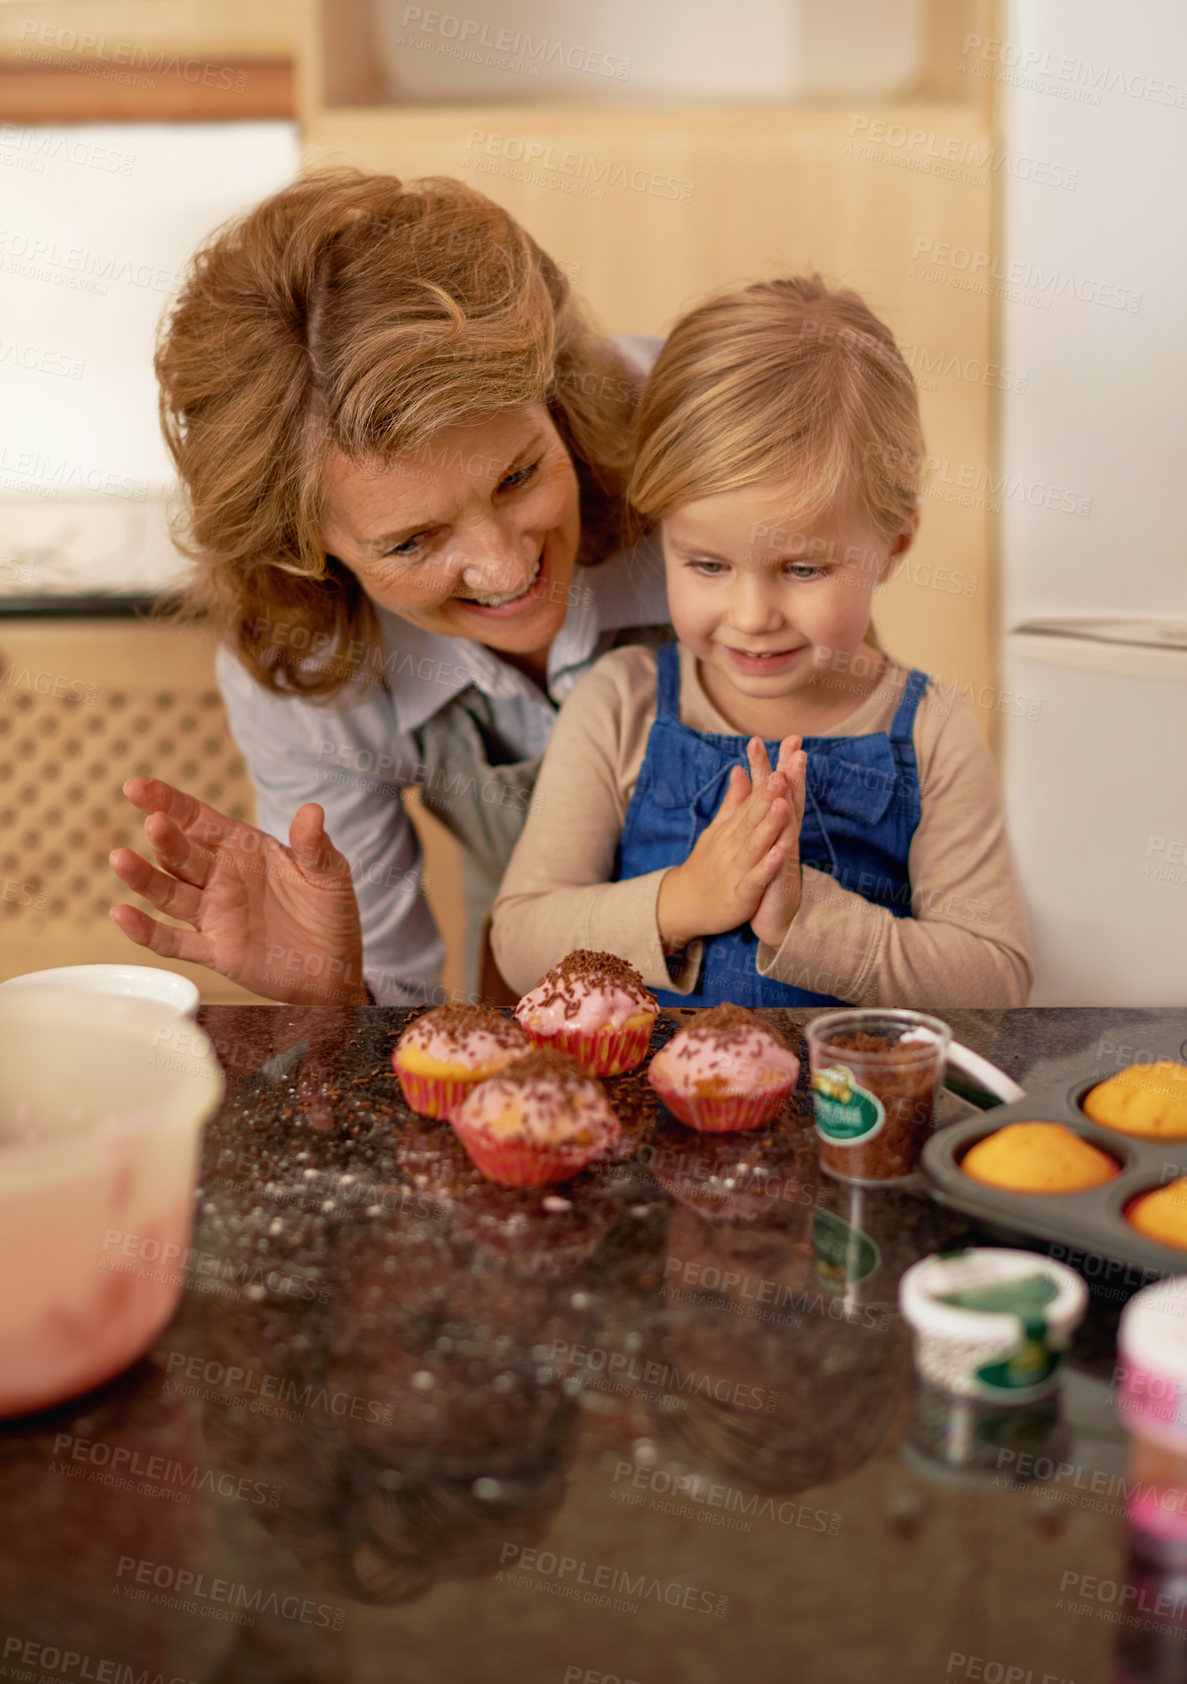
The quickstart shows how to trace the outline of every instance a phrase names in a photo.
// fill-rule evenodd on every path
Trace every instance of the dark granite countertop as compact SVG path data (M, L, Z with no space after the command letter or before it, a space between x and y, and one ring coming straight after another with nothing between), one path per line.
M1128 1557L1124 1515L1125 1446L1110 1401L1116 1319L1131 1283L1102 1274L1055 1402L981 1417L917 1386L896 1283L917 1256L980 1235L920 1189L878 1192L820 1179L803 1109L759 1134L714 1141L663 1117L638 1073L615 1081L634 1152L552 1192L503 1190L478 1178L448 1129L408 1113L391 1074L390 1054L407 1012L208 1007L199 1014L227 1073L227 1098L209 1127L186 1297L149 1357L112 1384L67 1407L0 1426L0 1679L289 1684L718 1684L817 1684L1060 1684L1187 1677L1165 1581ZM1187 1012L1089 1009L946 1013L957 1035L1028 1087L1111 1070L1166 1036L1187 1037ZM965 1101L946 1094L940 1121L966 1114ZM794 1034L809 1014L769 1013Z

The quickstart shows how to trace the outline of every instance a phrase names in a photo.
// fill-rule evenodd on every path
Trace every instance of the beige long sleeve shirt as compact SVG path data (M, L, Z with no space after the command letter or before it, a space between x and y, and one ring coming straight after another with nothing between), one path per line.
M1032 980L1028 919L1011 857L996 774L971 710L958 696L941 692L930 682L916 712L913 736L921 786L922 815L910 847L911 914L902 918L842 887L825 872L804 867L802 903L779 949L760 942L756 965L763 976L860 1005L936 1008L1024 1005ZM617 883L608 880L656 712L656 661L653 649L625 646L606 655L582 678L562 707L538 779L523 833L509 864L493 914L491 947L508 985L522 994L567 953L578 947L613 952L636 966L649 986L687 995L696 989L703 954L699 940L671 959L664 955L655 911L663 869ZM877 686L829 736L855 736L889 729L908 671L890 659ZM695 658L680 648L681 721L697 731L737 734L710 701L699 680Z

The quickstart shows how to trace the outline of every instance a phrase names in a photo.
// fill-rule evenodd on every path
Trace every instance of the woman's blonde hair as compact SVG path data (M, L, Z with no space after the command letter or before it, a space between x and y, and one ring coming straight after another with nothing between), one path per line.
M217 231L193 259L179 296L161 328L155 360L162 425L185 495L174 539L194 566L174 612L207 615L256 679L274 692L330 697L356 677L381 639L376 611L354 574L322 546L321 465L332 448L356 462L386 462L418 449L443 427L543 401L574 462L581 496L583 564L600 562L620 541L638 378L587 322L561 271L506 211L459 181L432 177L407 185L393 177L343 169L305 177ZM331 652L327 661L312 662L309 650Z
M653 524L684 503L761 482L786 484L797 518L813 520L838 503L854 508L880 537L891 538L918 501L923 444L915 382L889 330L854 291L831 289L817 274L761 282L704 303L679 320L659 353L636 418L636 457L627 497L645 524Z

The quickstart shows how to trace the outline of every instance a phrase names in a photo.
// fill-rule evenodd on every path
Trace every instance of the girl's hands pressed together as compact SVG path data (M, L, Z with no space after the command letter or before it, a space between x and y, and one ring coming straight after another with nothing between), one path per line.
M754 917L771 882L785 863L788 845L781 839L794 823L797 869L799 821L785 796L786 780L782 770L771 771L762 740L755 736L747 745L750 776L740 767L733 767L720 807L682 866L670 868L662 879L657 900L657 920L664 951L675 952L696 938L730 931Z
M113 919L130 940L162 955L205 965L258 994L299 1004L366 1004L360 923L349 863L324 834L324 810L314 802L303 805L291 821L288 847L258 828L228 817L162 780L138 776L127 781L123 793L146 815L145 832L158 865L151 865L132 849L118 848L108 857L117 877L159 911L190 924L189 931L165 924L126 904L112 908Z
M805 805L807 758L800 736L790 736L782 740L776 770L771 775L771 782L778 778L786 790L790 813L779 839L781 861L750 920L752 929L759 940L774 948L781 945L799 908L802 895L802 875L799 852L800 833ZM766 761L765 749L760 745L764 765Z

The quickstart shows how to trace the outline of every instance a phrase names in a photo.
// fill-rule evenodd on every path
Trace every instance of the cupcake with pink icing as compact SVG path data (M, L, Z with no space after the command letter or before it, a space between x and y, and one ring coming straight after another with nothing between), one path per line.
M451 1003L422 1014L406 1028L392 1054L393 1067L408 1105L419 1114L446 1119L476 1083L488 1078L530 1050L530 1043L518 1025L494 1008Z
M568 1179L605 1152L617 1141L622 1128L601 1084L588 1074L575 1057L555 1051L534 1049L477 1085L453 1112L450 1121L475 1166L487 1177L506 1186L540 1186Z
M612 954L581 949L568 954L516 1005L515 1016L529 1038L538 1046L572 1054L592 1076L611 1076L634 1069L644 1059L658 1012L658 1002L633 966Z
M704 1132L723 1132L754 1129L772 1121L781 1110L798 1077L800 1064L780 1036L748 1009L732 1004L722 1004L697 1013L652 1059L647 1077L667 1109L688 1126Z

